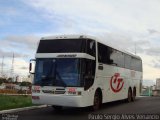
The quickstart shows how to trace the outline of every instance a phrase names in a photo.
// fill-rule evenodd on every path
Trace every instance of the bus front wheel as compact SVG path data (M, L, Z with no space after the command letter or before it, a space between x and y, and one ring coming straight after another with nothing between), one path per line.
M94 97L93 105L92 110L94 111L98 110L101 106L102 102L101 92L96 91Z

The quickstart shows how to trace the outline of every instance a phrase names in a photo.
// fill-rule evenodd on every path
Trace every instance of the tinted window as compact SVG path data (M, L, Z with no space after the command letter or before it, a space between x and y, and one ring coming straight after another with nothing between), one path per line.
M130 69L131 67L131 56L127 55L125 55L125 68Z
M131 62L131 69L135 70L136 71L142 71L142 61L138 59L132 57Z
M137 66L138 71L141 71L142 73L142 62L143 61L139 60L138 59L137 64L138 68Z
M95 45L95 41L88 39L87 42L87 53L93 56L95 56L95 52L96 54L95 50L96 52Z
M85 39L60 39L56 40L40 40L40 42L38 48L37 53L59 53L74 52L84 52L85 48Z
M124 54L124 53L119 51L107 46L100 43L98 43L98 62L111 65L115 65L116 66L125 68L134 70L138 71L142 71L142 62L141 60L130 56L131 55Z
M98 43L98 61L102 63L106 63L105 56L104 55L107 51L107 50L103 44Z
M120 67L124 67L124 54L123 53L113 49L113 50L110 57L111 61L113 61L113 63L111 63Z
M105 64L114 65L121 67L124 67L124 54L123 53L116 50L110 47L104 45L100 43L98 43L98 61Z
M84 75L83 73L84 77L84 85L85 83L84 88L85 90L89 89L93 84L94 83L95 71L95 65L96 67L95 62L96 61L92 60L84 59L83 63L84 61L84 67L83 71Z
M112 62L110 59L110 54L112 53L112 49L111 49L107 46L104 45L100 43L98 43L98 61L105 64L111 64Z
M117 66L122 67L124 67L124 54L121 52L117 51L117 59L116 63L117 61Z

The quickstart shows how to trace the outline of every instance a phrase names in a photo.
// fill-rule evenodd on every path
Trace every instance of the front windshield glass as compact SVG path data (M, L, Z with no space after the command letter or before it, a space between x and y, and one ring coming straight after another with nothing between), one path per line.
M35 85L46 86L61 86L65 87L70 86L82 86L81 84L79 70L79 59L67 58L41 58L36 60L36 65L35 74L34 83Z

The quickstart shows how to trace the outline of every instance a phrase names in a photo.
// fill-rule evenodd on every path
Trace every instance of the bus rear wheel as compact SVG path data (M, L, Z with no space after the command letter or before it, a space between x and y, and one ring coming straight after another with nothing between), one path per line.
M131 89L128 90L128 94L127 101L128 103L132 101L132 93Z
M94 111L98 110L101 106L102 102L101 94L97 91L96 90L94 97L93 105L92 110Z
M136 89L134 87L132 95L132 101L135 101L136 97Z

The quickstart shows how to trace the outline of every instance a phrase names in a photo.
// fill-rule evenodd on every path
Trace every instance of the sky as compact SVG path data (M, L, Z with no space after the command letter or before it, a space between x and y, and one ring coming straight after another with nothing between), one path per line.
M28 66L30 58L34 58L38 42L41 37L54 35L73 34L85 34L94 36L106 43L129 52L135 53L142 58L143 62L143 80L146 85L150 85L155 83L156 78L160 78L160 10L160 1L158 0L100 0L0 0L0 63L1 63L4 55L3 70L3 74L10 74L11 72L12 60L13 52L15 57L14 62L14 75L24 76L28 75ZM2 63L0 65L0 73L2 73Z

